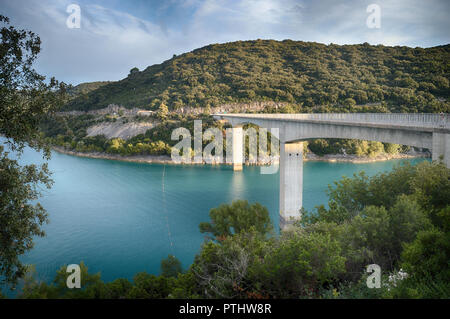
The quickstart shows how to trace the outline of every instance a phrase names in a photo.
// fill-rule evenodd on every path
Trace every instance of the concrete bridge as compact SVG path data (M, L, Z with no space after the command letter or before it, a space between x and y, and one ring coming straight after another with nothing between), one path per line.
M336 114L331 113L327 114L213 114L214 119L227 120L233 127L233 166L235 170L241 170L243 161L243 136L242 125L250 123L269 129L279 128L280 152L280 201L279 205L280 221L280 227L284 228L294 220L300 218L300 210L302 206L303 172L303 141L308 139L329 138L357 139L400 144L429 149L432 153L432 159L437 160L441 158L448 167L450 167L450 117L448 113L444 114L359 113L350 113Z

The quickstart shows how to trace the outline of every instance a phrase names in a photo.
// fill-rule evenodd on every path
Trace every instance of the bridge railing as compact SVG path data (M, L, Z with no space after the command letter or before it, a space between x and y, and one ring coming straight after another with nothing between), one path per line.
M410 126L429 127L441 127L450 128L450 114L446 113L442 114L434 113L303 113L301 114L241 114L247 117L261 118L282 119L305 120L330 121L336 121L360 123L389 124L393 124ZM225 114L228 115L235 116L239 116L239 114Z

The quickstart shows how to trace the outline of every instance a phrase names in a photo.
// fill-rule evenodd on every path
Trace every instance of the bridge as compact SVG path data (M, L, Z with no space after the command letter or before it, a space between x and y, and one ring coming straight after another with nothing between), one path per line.
M309 139L328 138L356 139L399 144L429 149L432 153L432 160L442 160L450 168L450 119L449 114L432 114L378 113L280 114L235 114L212 114L216 120L227 120L233 127L233 143L232 147L233 165L234 170L241 170L243 162L243 145L244 139L242 126L251 123L267 129L278 129L280 144L280 200L279 204L280 222L280 227L285 228L296 219L300 218L300 210L302 206L303 174L303 141Z

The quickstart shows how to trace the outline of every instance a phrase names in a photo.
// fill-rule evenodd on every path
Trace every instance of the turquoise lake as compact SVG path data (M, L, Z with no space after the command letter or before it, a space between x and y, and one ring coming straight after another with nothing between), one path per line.
M183 166L152 164L142 164L75 157L54 152L49 164L55 183L51 190L44 189L40 203L48 210L50 223L44 226L46 237L36 239L34 248L21 258L24 263L35 264L40 280L52 281L57 269L66 264L85 262L91 272L101 272L103 281L110 281L120 277L132 279L133 275L141 271L158 274L161 260L171 253L183 262L184 269L190 265L204 240L204 235L199 232L198 223L209 220L209 210L223 203L228 203L236 199L246 199L250 202L259 202L269 209L274 224L278 229L278 202L279 174L261 175L259 167L244 167L243 172L233 172L230 166ZM392 160L383 162L364 164L313 162L304 162L304 205L308 210L327 202L326 187L344 175L350 176L363 169L370 175L388 170L402 161ZM22 157L22 163L42 161L40 155L27 149ZM425 159L408 160L416 164Z

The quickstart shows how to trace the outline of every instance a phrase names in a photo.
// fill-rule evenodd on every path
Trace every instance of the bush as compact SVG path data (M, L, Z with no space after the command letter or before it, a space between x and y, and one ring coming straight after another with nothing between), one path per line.
M167 277L175 277L180 273L182 273L182 268L181 263L175 256L171 255L170 254L167 258L162 260L161 263L161 275Z

